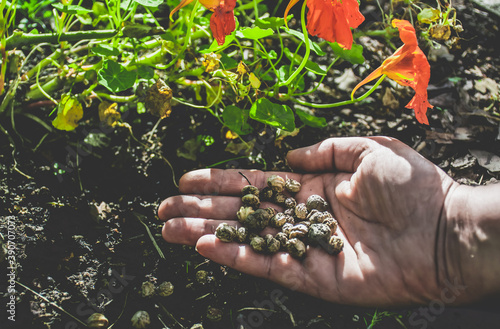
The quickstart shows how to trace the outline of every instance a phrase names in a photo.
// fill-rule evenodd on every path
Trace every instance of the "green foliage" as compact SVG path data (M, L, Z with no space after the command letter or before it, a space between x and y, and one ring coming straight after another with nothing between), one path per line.
M256 101L252 106L249 114L252 119L256 120L261 122L290 132L295 129L295 124L293 111L286 105L282 105L273 103L265 98L261 98Z
M112 60L105 60L101 68L98 73L98 80L101 85L105 87L109 90L113 92L118 92L126 90L130 88L134 85L137 78L137 71L128 71L120 64Z

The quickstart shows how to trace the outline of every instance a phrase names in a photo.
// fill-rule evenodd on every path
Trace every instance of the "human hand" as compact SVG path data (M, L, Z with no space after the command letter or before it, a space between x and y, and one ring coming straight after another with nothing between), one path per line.
M336 303L370 306L385 305L420 304L441 296L443 278L447 278L446 268L441 256L442 234L438 234L442 212L447 195L459 185L437 167L409 147L394 139L383 137L368 138L345 138L329 139L312 146L291 151L287 157L290 167L300 173L270 172L241 170L258 189L264 187L268 176L275 174L295 179L302 184L301 191L294 195L298 202L304 202L310 194L319 194L328 201L332 212L339 224L338 232L345 242L344 251L334 257L318 248L308 247L305 260L298 260L282 252L272 255L258 254L247 245L220 242L213 234L220 221L237 225L236 213L241 205L240 191L247 183L237 170L204 169L187 173L180 180L180 192L187 195L173 196L163 201L159 208L159 217L165 221L163 236L167 242L195 245L199 253L216 262L246 273L272 280L288 288Z

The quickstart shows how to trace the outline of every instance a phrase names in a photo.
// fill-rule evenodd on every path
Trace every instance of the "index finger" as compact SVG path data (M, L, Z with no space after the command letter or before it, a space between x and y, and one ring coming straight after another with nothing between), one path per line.
M240 195L242 188L250 183L240 174L240 172L247 177L251 184L259 188L263 188L267 185L266 181L269 176L276 174L284 178L292 178L300 182L301 175L287 172L265 172L258 170L221 169L210 169L202 169L189 172L182 176L179 183L179 188L180 192L185 194L216 195Z

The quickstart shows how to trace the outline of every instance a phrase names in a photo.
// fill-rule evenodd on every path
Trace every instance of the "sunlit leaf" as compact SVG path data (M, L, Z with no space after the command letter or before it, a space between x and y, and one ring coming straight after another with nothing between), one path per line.
M290 69L289 65L282 65L278 70L278 79L283 82L287 80L289 78L290 74ZM304 77L302 76L298 76L291 82L297 86L299 90L303 90L305 88L305 84Z
M273 103L265 98L261 98L256 101L252 106L249 114L250 118L275 127L289 131L293 131L295 128L295 124L293 111L289 107L285 105L281 105Z
M263 29L272 28L270 29L275 29L285 25L283 17L268 17L258 20L256 20L255 25ZM287 18L289 22L293 17L293 15L290 15Z
M149 7L156 7L160 5L165 1L163 0L133 0L136 2L144 6Z
M53 3L52 6L62 12L65 13L72 15L80 14L84 14L92 12L92 10L90 10L78 5L65 5L61 3Z
M305 111L296 108L296 112L301 121L305 124L312 127L317 128L321 128L327 126L326 119L322 117L317 117Z
M78 99L68 94L62 95L60 103L58 105L57 117L52 121L52 125L57 129L61 130L70 131L74 130L78 126L78 122L83 116L83 109L81 104Z
M259 27L254 27L252 28L243 28L237 31L236 32L236 36L240 38L244 38L249 39L256 40L267 37L274 34L274 31L271 29L262 29Z
M320 46L309 38L309 43L311 50L312 50L319 56L324 56L325 54L325 52L321 50ZM292 35L297 37L298 38L302 41L305 42L305 39L303 33L301 32L290 29L285 28L287 27L282 27L283 30Z
M328 43L330 44L333 51L336 55L345 60L350 62L352 64L360 64L364 63L365 59L363 56L363 47L360 45L356 44L352 44L351 50L347 49L343 49L338 43Z
M98 79L99 83L108 89L113 92L119 92L131 88L134 84L137 78L137 71L127 71L123 66L116 62L111 60L105 60L101 68L98 73Z
M249 80L253 88L258 89L260 87L261 83L258 77L253 73L253 72L249 74Z

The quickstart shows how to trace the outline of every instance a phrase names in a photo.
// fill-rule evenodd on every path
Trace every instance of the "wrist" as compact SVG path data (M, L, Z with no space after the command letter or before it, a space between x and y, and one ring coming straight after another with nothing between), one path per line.
M500 246L500 184L495 184L474 187L457 184L451 188L446 198L438 231L442 237L436 250L438 270L438 279L441 286L455 286L456 303L465 303L470 302L500 293L500 264L499 260Z

